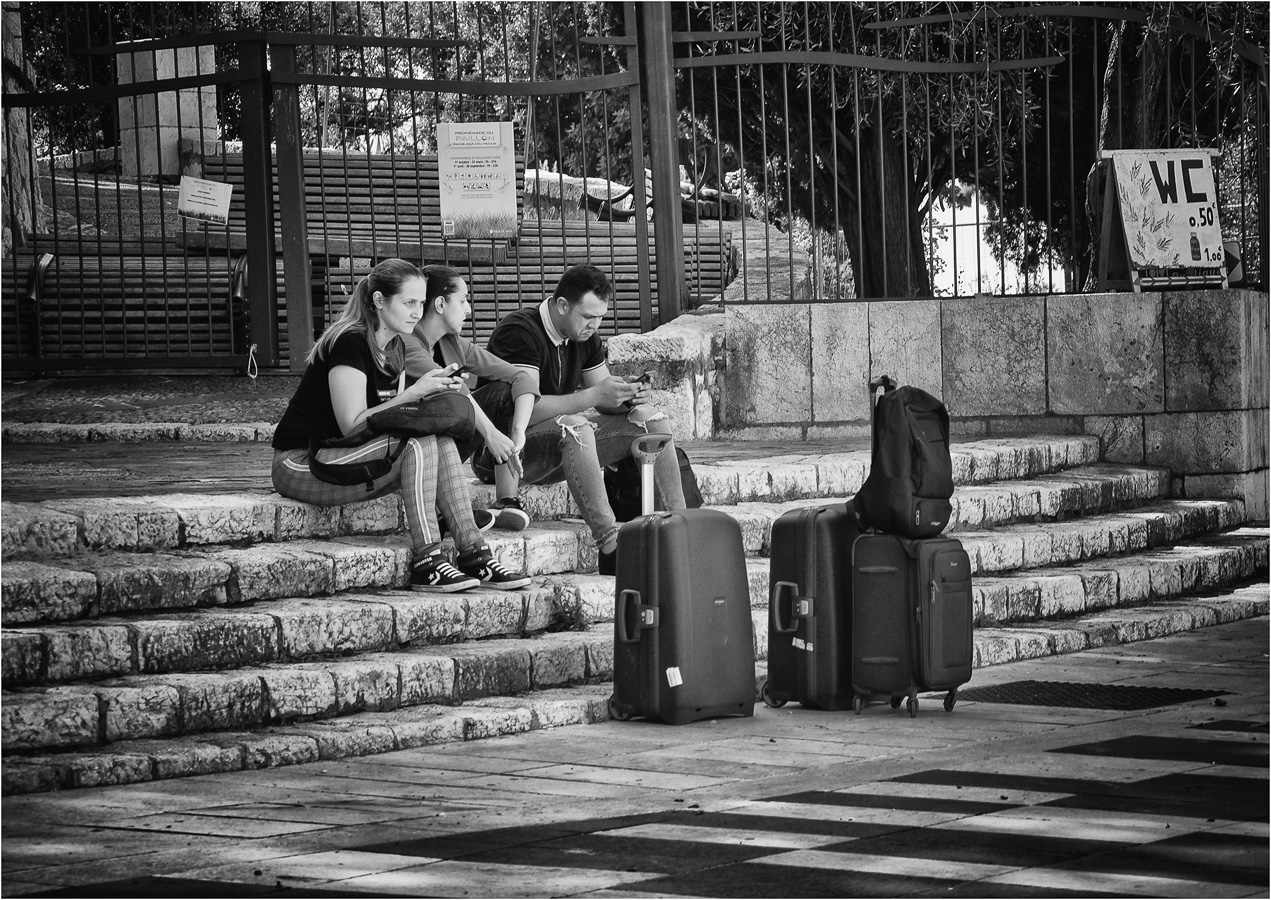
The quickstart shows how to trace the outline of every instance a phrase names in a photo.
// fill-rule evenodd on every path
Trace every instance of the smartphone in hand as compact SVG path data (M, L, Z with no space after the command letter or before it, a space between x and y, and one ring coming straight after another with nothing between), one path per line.
M449 377L462 377L470 372L471 366L467 364L460 364L456 369L449 374Z

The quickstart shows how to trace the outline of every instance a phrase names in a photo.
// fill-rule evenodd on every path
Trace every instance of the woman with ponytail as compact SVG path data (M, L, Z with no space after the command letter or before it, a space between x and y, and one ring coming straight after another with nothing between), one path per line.
M453 366L436 367L416 377L406 374L403 336L410 335L424 314L427 279L417 266L397 258L381 262L360 282L338 319L324 332L309 355L302 379L274 433L272 478L275 489L285 497L322 506L341 505L401 491L412 541L413 559L409 588L420 591L453 592L481 585L507 589L525 586L530 579L513 575L495 561L474 520L467 480L453 439L442 436L410 437L388 473L377 480L369 494L364 485L332 485L312 475L308 463L310 441L338 438L356 431L371 410L417 400L440 391L461 389L462 379L452 376ZM401 438L383 434L353 448L327 448L317 451L323 463L349 464L385 457ZM459 552L455 566L442 557L438 507L447 520Z

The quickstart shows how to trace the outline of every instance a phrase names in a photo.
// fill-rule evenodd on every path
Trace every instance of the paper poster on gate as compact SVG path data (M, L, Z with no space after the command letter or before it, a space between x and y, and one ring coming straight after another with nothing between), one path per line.
M517 230L516 168L513 125L509 122L483 122L479 123L439 123L438 128L438 157L441 218L443 237L484 239L514 237Z
M177 211L180 216L202 222L223 225L227 223L230 205L232 188L231 184L186 176L182 176L179 184Z
M1121 150L1110 153L1115 171L1115 180L1130 267L1139 270L1211 270L1224 265L1224 251L1218 215L1217 195L1212 166L1213 151L1208 149L1187 150Z

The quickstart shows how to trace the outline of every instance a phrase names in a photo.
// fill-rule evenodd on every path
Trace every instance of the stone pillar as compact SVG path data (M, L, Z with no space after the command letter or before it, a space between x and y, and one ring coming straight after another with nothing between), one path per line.
M218 129L215 85L124 97L119 99L120 151L123 175L173 180L181 174L180 139L187 138L198 144L216 141ZM212 74L215 70L214 48L209 46L156 50L142 50L116 54L119 85L146 83L159 80Z

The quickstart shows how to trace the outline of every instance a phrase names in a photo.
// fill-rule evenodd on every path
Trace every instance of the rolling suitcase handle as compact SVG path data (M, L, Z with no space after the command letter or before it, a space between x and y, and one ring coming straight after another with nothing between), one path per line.
M671 439L671 434L644 434L633 439L630 448L631 455L639 463L641 476L641 501L642 515L651 515L654 511L654 464L658 455Z
M641 630L658 627L659 613L656 606L639 602L642 598L639 591L628 589L620 592L617 599L615 614L616 635L620 643L639 643ZM653 512L653 466L658 455L671 438L668 434L643 434L633 439L630 446L630 452L639 465L641 474L641 493L642 515L648 515ZM628 611L633 605L639 621L633 631L628 625Z
M640 631L657 627L659 623L658 608L639 603L640 593L634 590L623 590L618 596L615 620L618 640L623 643L637 643L640 639ZM639 620L634 633L628 628L628 613L633 597L635 610Z
M793 634L797 632L798 626L795 620L812 616L813 598L799 596L797 584L787 581L777 581L773 588L773 595L770 604L773 611L773 625L775 632L783 634ZM784 621L782 613L783 607L780 601L783 590L789 590L791 597L791 612L790 621Z

